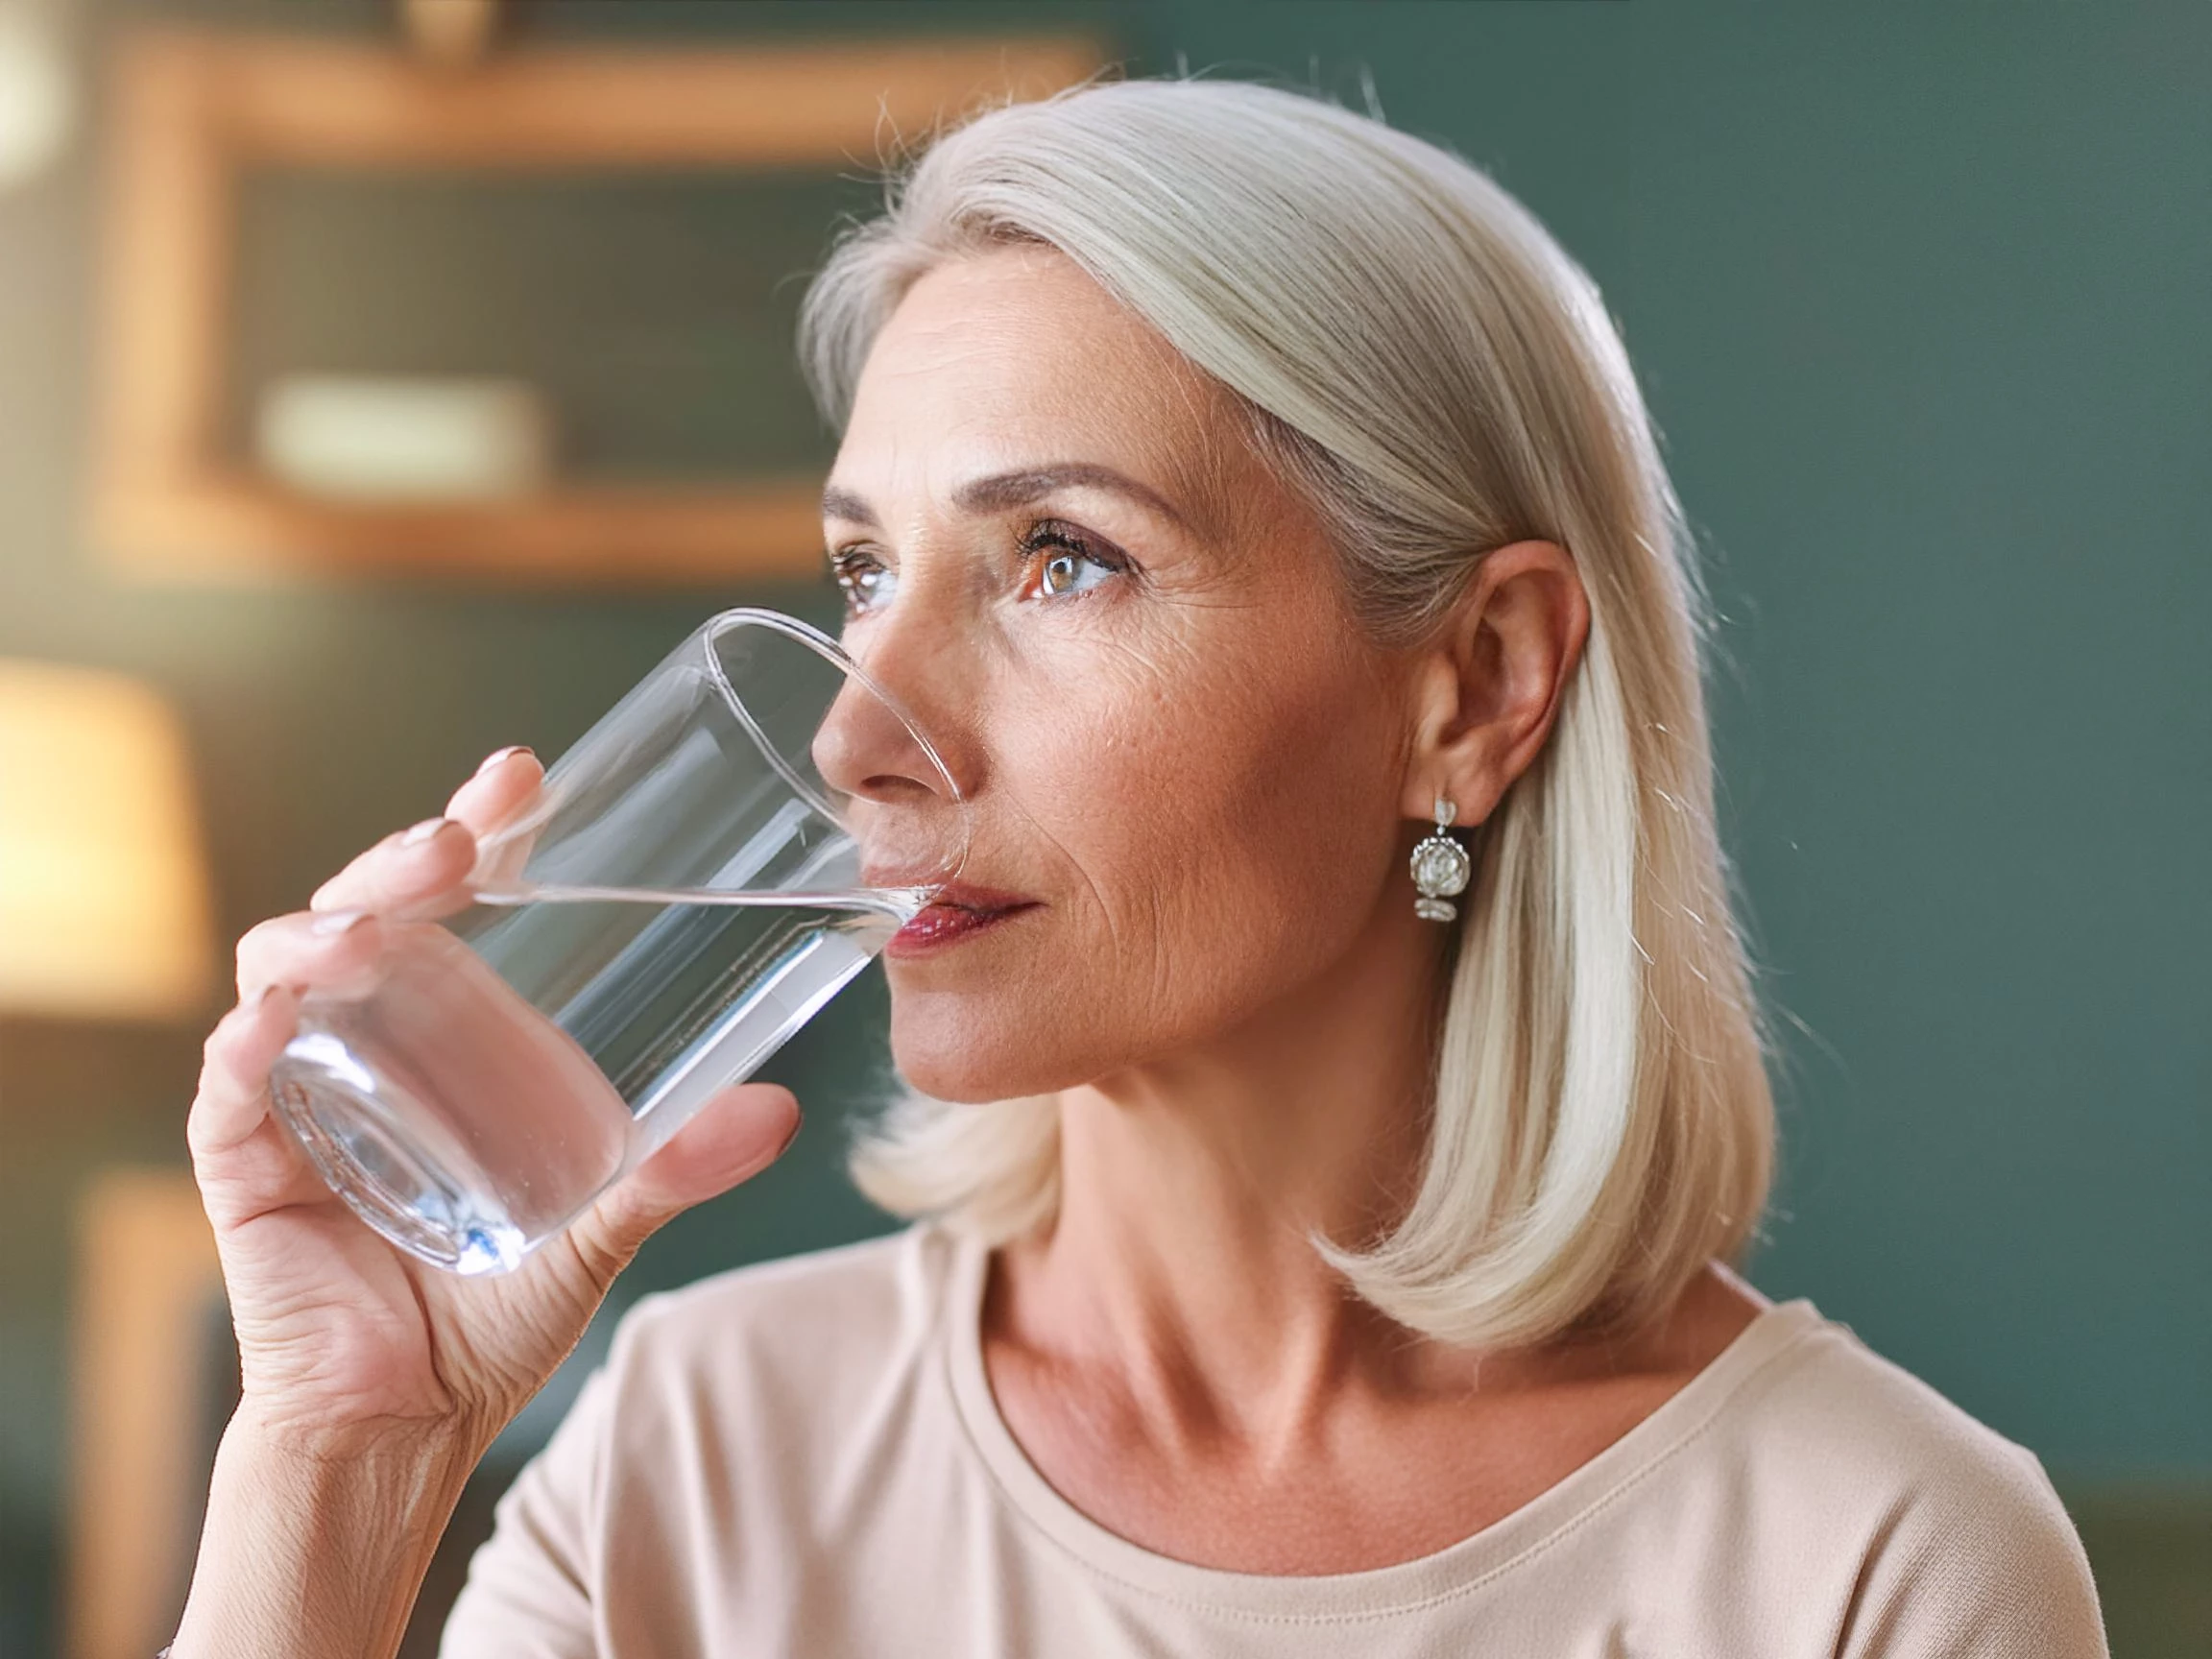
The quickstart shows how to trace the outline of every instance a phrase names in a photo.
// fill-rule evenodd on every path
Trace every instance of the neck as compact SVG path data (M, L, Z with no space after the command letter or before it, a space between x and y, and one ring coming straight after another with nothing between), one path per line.
M1125 1372L1124 1386L1179 1418L1208 1420L1263 1438L1293 1437L1319 1400L1348 1373L1398 1364L1413 1339L1357 1300L1312 1250L1310 1232L1346 1244L1367 1243L1409 1198L1425 1140L1435 999L1445 960L1440 934L1408 914L1377 920L1329 973L1207 1045L1061 1093L1062 1198L1050 1235L1008 1252L1007 1327L1012 1339L1070 1361Z

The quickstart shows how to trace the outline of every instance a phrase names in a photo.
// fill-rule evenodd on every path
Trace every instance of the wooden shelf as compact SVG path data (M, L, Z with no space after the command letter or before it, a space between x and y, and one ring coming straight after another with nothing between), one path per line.
M990 100L1039 96L1093 76L1106 61L1097 42L1060 36L832 44L766 43L742 49L562 49L512 54L467 72L436 71L390 47L154 29L126 36L113 67L90 535L111 569L132 580L186 582L388 574L537 584L677 585L805 577L820 570L818 481L782 478L655 488L565 487L515 503L459 506L356 506L288 493L224 453L220 435L238 173L250 166L566 171L668 168L853 170Z
M800 579L821 575L819 480L768 481L743 487L571 487L510 502L446 505L349 505L298 494L249 474L209 472L169 489L148 486L107 493L101 500L96 531L117 573L156 580L253 582L289 578L384 576L490 581L504 585L619 584L636 587L711 586L748 578Z

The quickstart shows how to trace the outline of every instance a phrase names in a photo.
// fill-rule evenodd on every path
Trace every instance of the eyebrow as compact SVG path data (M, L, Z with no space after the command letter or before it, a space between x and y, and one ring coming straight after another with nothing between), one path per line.
M1115 469L1094 463L1068 462L1014 470L971 480L954 490L953 502L967 513L985 514L1025 505L1064 489L1088 488L1115 493L1139 502L1177 525L1188 527L1184 515L1155 490ZM868 501L852 491L833 485L825 490L822 500L823 515L879 529L880 524Z

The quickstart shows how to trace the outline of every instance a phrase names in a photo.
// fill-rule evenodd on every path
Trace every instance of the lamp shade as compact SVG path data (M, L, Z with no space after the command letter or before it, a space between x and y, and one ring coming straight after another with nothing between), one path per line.
M181 729L173 711L154 690L122 675L61 665L0 659L0 1013L161 1019L199 1011L210 988L210 908Z

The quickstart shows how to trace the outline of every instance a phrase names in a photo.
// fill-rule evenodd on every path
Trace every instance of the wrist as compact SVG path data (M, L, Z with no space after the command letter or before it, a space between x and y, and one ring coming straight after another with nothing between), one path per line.
M434 1552L474 1460L460 1434L434 1425L382 1424L335 1431L270 1420L242 1406L219 1445L189 1599L173 1647L174 1659L386 1659L396 1651Z
M270 1471L291 1464L306 1470L326 1463L352 1464L364 1460L380 1471L393 1472L457 1459L474 1460L468 1449L485 1443L461 1417L383 1417L342 1423L320 1421L249 1396L241 1400L225 1430L221 1444L242 1467Z

